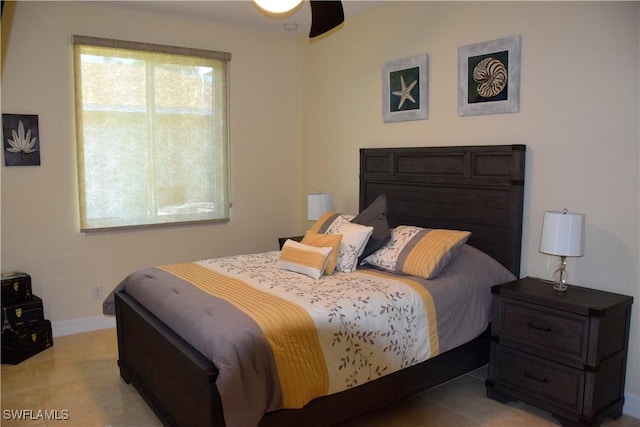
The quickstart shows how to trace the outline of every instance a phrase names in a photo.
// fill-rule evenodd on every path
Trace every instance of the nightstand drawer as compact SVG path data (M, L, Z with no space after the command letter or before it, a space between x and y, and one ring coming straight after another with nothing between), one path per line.
M586 356L589 327L589 318L536 305L524 303L513 300L503 299L500 327L498 332L500 339L505 338L515 340L521 343L541 349L547 354L551 351L572 356L583 362Z
M520 393L528 394L542 401L548 405L558 406L570 411L582 412L582 408L585 373L583 371L540 358L512 349L493 344L492 349L496 364L497 382L513 389Z

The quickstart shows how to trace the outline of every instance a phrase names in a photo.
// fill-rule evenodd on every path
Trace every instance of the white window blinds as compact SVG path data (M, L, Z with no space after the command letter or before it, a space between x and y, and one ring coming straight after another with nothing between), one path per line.
M229 217L228 126L228 65L231 55L227 53L80 36L73 35L79 196L81 231L205 221L227 221Z

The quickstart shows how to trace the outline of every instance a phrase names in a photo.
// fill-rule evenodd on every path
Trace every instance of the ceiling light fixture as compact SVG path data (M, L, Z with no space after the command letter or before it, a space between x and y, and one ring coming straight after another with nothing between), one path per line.
M341 0L309 0L311 11L311 19L312 19L309 37L314 38L323 34L337 27L344 22L344 12ZM277 15L292 12L301 5L302 0L253 0L255 4L267 14Z
M257 5L268 12L275 13L282 13L290 11L297 7L303 0L253 0Z

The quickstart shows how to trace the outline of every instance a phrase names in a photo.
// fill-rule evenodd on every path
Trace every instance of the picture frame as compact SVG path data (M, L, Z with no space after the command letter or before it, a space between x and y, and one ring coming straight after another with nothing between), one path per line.
M382 115L384 123L393 122L428 119L428 54L422 54L415 56L386 62L382 68Z
M458 99L458 116L490 114L511 113L519 111L520 97L521 37L518 35L509 37L458 47L458 76L459 80Z
M38 115L14 114L2 114L3 146L5 166L40 166L40 140L38 120Z

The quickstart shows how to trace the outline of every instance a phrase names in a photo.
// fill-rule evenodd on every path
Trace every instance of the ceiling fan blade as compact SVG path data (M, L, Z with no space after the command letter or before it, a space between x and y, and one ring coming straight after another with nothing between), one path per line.
M344 13L341 1L317 0L310 0L310 3L312 15L312 23L309 36L311 38L318 36L336 27L344 22Z

